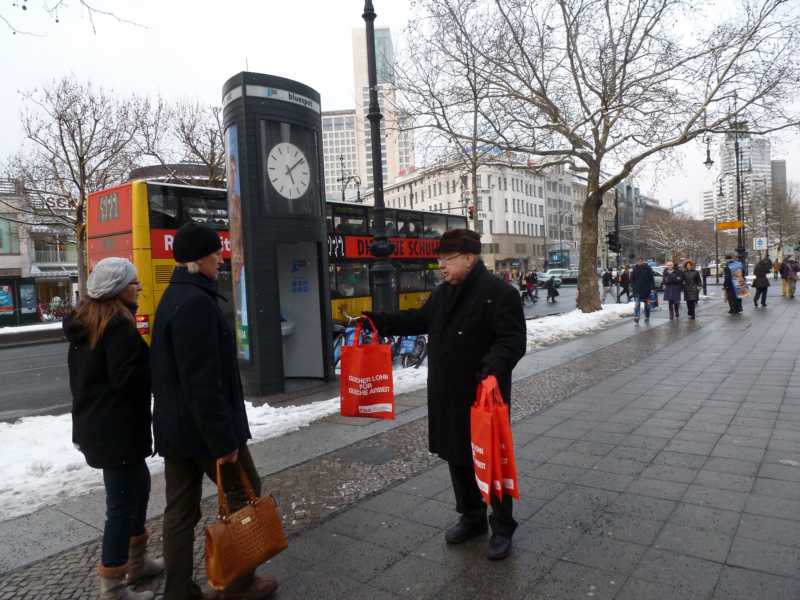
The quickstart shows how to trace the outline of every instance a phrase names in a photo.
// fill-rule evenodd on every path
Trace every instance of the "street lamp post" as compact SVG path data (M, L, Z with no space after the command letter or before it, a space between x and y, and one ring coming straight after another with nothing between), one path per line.
M346 202L345 195L347 187L351 181L355 184L357 192L357 203L361 203L360 192L361 179L358 175L345 174L344 156L340 155L339 159L341 164L340 169L341 176L336 180L342 183L342 202Z
M374 240L370 247L371 254L376 258L372 270L374 284L373 299L373 309L377 311L391 311L394 306L392 290L393 268L388 258L395 248L387 240L382 167L380 122L382 118L378 98L374 26L376 14L371 0L365 0L363 16L366 26L367 60L369 88L369 105L367 117L370 123L373 180L374 200Z

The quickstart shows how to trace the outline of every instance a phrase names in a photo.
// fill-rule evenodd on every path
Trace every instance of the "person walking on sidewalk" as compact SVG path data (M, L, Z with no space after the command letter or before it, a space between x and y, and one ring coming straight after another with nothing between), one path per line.
M624 294L626 297L626 303L630 302L631 295L630 291L631 277L628 265L625 265L621 274L618 275L618 279L620 287L619 292L617 296L617 303L621 303L621 296Z
M635 304L634 311L634 322L639 323L641 312L641 304L644 302L645 322L648 322L650 317L650 306L649 301L651 294L655 293L655 280L654 273L650 265L645 262L643 257L639 256L632 272L631 279Z
M699 300L700 294L702 287L702 278L700 272L696 270L694 261L687 260L684 266L683 279L683 285L684 299L686 300L688 315L690 320L695 320L696 316L696 307Z
M792 267L790 256L786 256L780 266L780 274L782 281L782 297L792 298L794 294L793 293L794 283L796 283L796 276Z
M88 465L102 470L106 496L106 520L103 535L100 563L97 568L102 600L152 600L152 592L135 592L126 586L163 572L163 563L147 557L148 532L144 528L150 492L150 475L145 459L152 454L149 349L136 328L135 315L141 289L134 266L124 258L106 258L96 264L87 281L87 296L73 313L64 319L63 329L69 343L68 366L72 398L73 442L83 454Z
M554 303L557 301L556 299L559 294L558 290L556 285L555 276L551 276L545 284L545 288L547 292L547 297L546 302L550 302Z
M670 320L677 319L680 317L680 305L684 283L683 273L676 269L672 260L666 263L662 279L664 288L664 301L668 303Z
M448 462L459 521L444 534L448 544L459 544L487 532L487 510L476 481L471 450L470 421L470 406L474 402L478 383L490 375L496 376L505 403L511 403L511 371L526 352L526 324L514 289L490 276L480 257L481 247L479 235L473 231L459 229L444 232L439 247L439 265L445 283L437 287L422 308L389 313L364 313L373 319L381 335L429 335L428 408L430 450ZM517 526L512 514L512 498L506 494L502 501L492 498L492 514L489 520L492 531L487 556L490 560L500 560L510 555L513 534Z
M755 278L753 285L756 289L756 293L754 297L754 305L757 309L759 302L759 298L761 301L761 306L766 307L767 294L770 284L768 276L772 268L772 263L769 259L765 257L755 266L754 271Z
M163 540L166 567L165 600L191 600L203 598L268 598L278 586L273 578L248 574L219 595L204 596L193 578L194 552L194 530L201 516L200 502L204 475L216 480L216 460L223 461L223 487L229 495L232 513L244 506L247 500L236 470L241 466L257 494L261 495L261 482L246 444L250 434L239 371L234 336L218 304L217 280L221 257L221 244L218 233L206 226L192 222L182 226L175 235L173 249L176 266L156 312L152 343L151 359L154 397L154 427L156 451L165 458L166 499Z
M730 255L726 255L725 259L724 278L723 285L729 305L729 314L739 314L743 312L742 302L739 296L739 286L740 288L739 278L742 277L742 263L735 259Z
M613 276L610 270L606 268L602 275L602 284L603 290L602 303L605 303L608 295L611 291L611 286L613 282Z
M777 280L779 276L780 272L781 263L777 257L776 257L772 265L773 276L773 280Z

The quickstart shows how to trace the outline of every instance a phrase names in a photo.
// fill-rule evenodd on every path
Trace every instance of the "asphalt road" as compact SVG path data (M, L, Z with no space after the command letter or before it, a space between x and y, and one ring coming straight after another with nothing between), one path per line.
M47 414L61 414L69 411L71 407L71 399L67 369L67 343L63 342L0 349L0 421L12 421L24 416Z
M50 343L20 347L0 349L0 422L12 421L25 416L62 414L70 411L71 403L66 360L67 352L67 343ZM576 286L561 286L557 303L549 303L545 302L546 292L540 290L540 300L535 304L525 303L525 316L531 318L571 311L575 308Z

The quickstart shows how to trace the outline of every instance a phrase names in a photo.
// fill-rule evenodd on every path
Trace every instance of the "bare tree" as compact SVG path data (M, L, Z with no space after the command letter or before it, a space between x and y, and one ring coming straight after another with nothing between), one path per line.
M584 313L601 309L595 270L598 236L598 215L604 193L629 176L642 163L706 135L742 128L745 120L750 134L763 134L800 124L800 115L789 110L800 76L800 64L796 61L800 23L796 8L786 0L741 0L725 3L725 13L715 18L703 13L705 6L689 0L441 0L436 4L451 7L448 26L469 40L481 58L492 87L489 109L480 109L494 131L481 142L492 143L499 139L505 148L557 161L569 160L575 169L585 173L588 186L582 210L579 283L577 305ZM472 18L481 20L480 36L474 33Z
M640 227L639 234L646 241L647 247L656 252L656 256L665 260L671 260L677 264L686 259L691 259L698 263L703 262L714 255L715 250L713 224L705 221L693 219L687 215L680 213L659 212L647 214Z
M81 294L85 293L87 263L85 243L86 203L89 193L125 181L133 161L131 142L136 129L129 101L119 101L116 95L71 78L65 78L24 95L29 107L21 116L26 138L23 148L9 163L9 175L22 181L29 203L22 211L21 221L29 225L43 220L69 228L77 245L78 269Z
M40 36L44 34L31 31L29 27L23 29L21 23L28 18L37 14L42 15L53 24L60 24L63 20L78 17L86 17L93 33L97 31L96 22L102 18L108 18L117 22L138 27L144 26L134 21L123 17L113 10L104 6L103 0L90 1L86 0L77 0L77 2L69 2L65 0L42 0L38 3L27 0L17 0L11 4L11 8L0 9L0 22L4 23L12 35L27 35Z
M404 58L396 66L396 77L403 111L411 117L417 129L425 133L420 142L426 162L461 162L471 184L471 203L477 211L479 192L477 181L478 168L485 160L497 157L501 147L488 141L494 137L494 126L484 116L489 107L492 88L487 60L472 41L479 37L484 24L481 14L471 10L471 3L442 3L435 0L426 0L420 4L420 10L410 21L406 30L407 48ZM459 29L450 25L454 20L462 24Z
M218 106L205 106L196 102L182 101L172 105L159 96L155 99L139 98L135 100L135 118L137 125L135 145L142 158L152 159L162 166L172 179L188 183L174 167L180 162L203 166L207 184L216 187L223 187L225 179L224 134L222 119L222 108Z

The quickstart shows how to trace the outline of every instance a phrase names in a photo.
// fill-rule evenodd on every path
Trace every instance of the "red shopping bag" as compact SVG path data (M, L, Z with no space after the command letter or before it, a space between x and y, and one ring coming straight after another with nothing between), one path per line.
M470 424L471 446L476 483L486 504L491 504L491 496L495 489L494 481L495 473L499 473L499 456L495 455L494 451L497 439L493 421L494 417L491 397L487 395L484 386L479 385L476 400L470 410Z
M481 385L486 385L491 388L491 392L493 396L494 414L493 422L496 439L496 451L498 458L500 473L495 476L496 484L500 491L499 496L502 500L503 495L507 494L518 500L519 498L518 480L514 453L514 449L508 405L503 401L496 379L492 376L483 381Z
M341 359L340 392L340 415L351 417L367 417L381 419L394 419L394 402L391 346L379 343L378 331L371 319L372 332L369 343L361 344L362 320L357 323L353 344L342 348Z
M477 483L485 502L490 505L492 495L501 500L507 494L519 500L518 480L515 462L508 407L503 401L496 378L491 375L479 384L475 403L471 409L471 433L473 460Z

